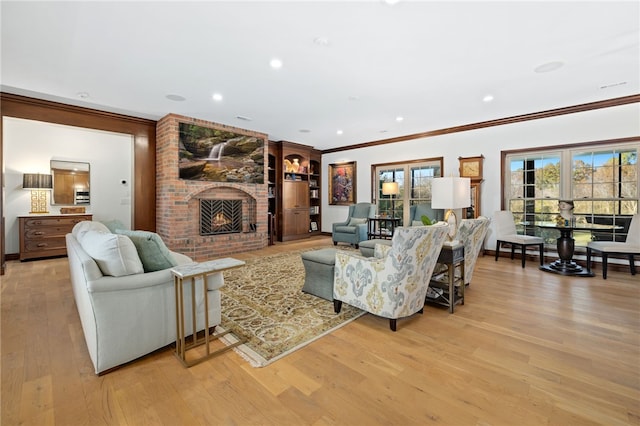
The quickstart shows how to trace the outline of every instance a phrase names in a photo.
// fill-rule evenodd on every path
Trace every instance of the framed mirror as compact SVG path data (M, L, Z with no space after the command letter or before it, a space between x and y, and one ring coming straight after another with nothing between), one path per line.
M90 205L90 163L55 160L50 160L51 173L53 178L53 190L51 196L51 205Z

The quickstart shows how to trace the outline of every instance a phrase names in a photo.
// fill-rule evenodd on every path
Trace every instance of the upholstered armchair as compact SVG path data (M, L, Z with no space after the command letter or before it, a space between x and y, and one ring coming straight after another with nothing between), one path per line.
M333 243L335 246L339 242L354 244L357 249L360 242L368 239L367 232L368 222L367 218L375 216L376 208L374 204L366 202L362 202L349 206L348 218L344 222L332 223L332 233Z
M418 312L422 313L431 276L449 228L445 225L432 225L434 226L399 227L395 230L390 247L382 244L376 245L374 257L367 257L347 252L337 251L335 264L333 297L335 313L339 313L343 302L381 317L389 318L391 331L396 331L396 320L413 315Z
M410 217L409 222L406 226L424 226L421 219L423 215L427 216L432 222L442 221L444 217L444 211L441 209L432 209L430 204L418 204L410 206Z
M476 219L465 219L461 220L454 239L459 241L464 244L464 269L465 285L470 284L478 257L483 247L484 240L488 231L490 220L485 217L481 216ZM446 265L438 264L435 271L445 271L445 275L448 268Z

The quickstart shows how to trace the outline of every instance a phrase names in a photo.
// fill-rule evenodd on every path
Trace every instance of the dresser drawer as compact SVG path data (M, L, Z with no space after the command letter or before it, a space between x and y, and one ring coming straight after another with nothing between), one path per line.
M36 227L30 228L25 229L25 238L27 241L32 240L36 240L55 237L62 237L64 240L64 236L70 231L68 227L51 226Z
M30 229L34 228L47 227L52 227L61 226L66 228L64 229L72 229L75 224L85 220L92 220L84 216L79 216L75 217L49 217L29 218L25 218L24 223L25 228Z
M66 245L65 236L50 238L45 238L30 240L26 240L24 246L25 252L36 252L43 251L60 250L58 249L66 250Z

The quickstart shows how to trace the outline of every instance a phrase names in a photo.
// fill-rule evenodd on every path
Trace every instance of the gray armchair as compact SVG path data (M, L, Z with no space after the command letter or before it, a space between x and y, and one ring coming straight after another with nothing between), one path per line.
M409 223L405 226L423 226L421 219L422 215L426 215L431 220L435 222L438 221L442 221L444 217L444 211L441 209L432 209L430 204L419 204L410 206L410 216Z
M354 244L357 249L360 242L368 239L367 233L368 229L368 223L367 218L374 217L376 210L375 204L363 202L349 206L349 211L347 219L343 222L335 223L332 224L332 233L333 243L335 246L339 242Z

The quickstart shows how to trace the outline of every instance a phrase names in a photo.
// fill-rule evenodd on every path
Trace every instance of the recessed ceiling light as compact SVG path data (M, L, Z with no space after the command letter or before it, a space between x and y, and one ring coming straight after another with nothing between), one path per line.
M554 71L560 68L564 65L564 63L560 61L552 61L554 62L550 62L542 64L536 67L534 70L537 73L544 73Z
M179 102L187 100L186 99L186 98L182 96L174 94L170 94L166 95L166 98L170 100Z
M321 36L319 37L317 37L312 41L316 44L322 46L328 46L329 44L329 40L327 37Z
M79 92L76 94L78 98L82 99L86 99L90 97L89 93L87 92Z
M482 100L487 103L492 101L494 100L494 96L489 94L485 96L484 96Z
M338 135L342 135L343 134L343 130L339 129L336 131L337 136Z
M239 115L238 114L235 118L239 120L248 121L252 121L252 118L244 116Z
M397 122L402 122L404 119L405 118L401 116L397 116L396 119Z
M279 59L275 58L270 61L270 66L275 69L278 69L282 67L283 66L283 62Z
M212 98L213 100L218 102L223 100L223 96L222 95L218 93L214 93L212 96Z
M389 5L393 5L397 4L400 0L384 0L385 3Z

